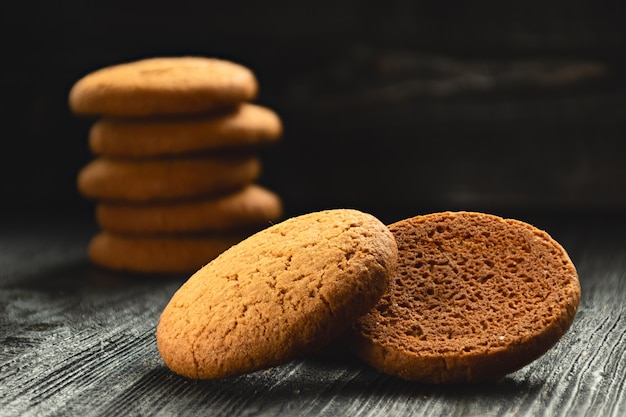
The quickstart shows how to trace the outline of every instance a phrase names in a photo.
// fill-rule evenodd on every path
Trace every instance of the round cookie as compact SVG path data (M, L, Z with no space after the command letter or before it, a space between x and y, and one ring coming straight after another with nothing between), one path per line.
M111 201L141 202L158 201L171 201L218 194L246 186L256 179L260 172L260 159L253 155L224 156L217 157L178 158L147 160L122 160L100 157L93 160L80 170L77 180L77 186L82 195L88 198Z
M347 338L350 348L367 363L380 370L406 379L429 383L451 383L493 380L522 367L540 356L556 343L572 324L580 299L580 287L576 270L565 250L546 233L526 223L481 213L463 212L445 212L420 216L400 221L389 226L398 244L398 266L388 290L375 307L357 321Z
M167 236L128 236L101 231L90 240L88 248L88 256L93 263L108 269L144 274L149 273L168 274L193 273L233 245L244 239L246 235L213 235Z
M103 118L93 123L89 135L89 147L94 154L112 157L150 157L168 155L176 155L216 149L259 146L277 141L282 133L282 124L278 114L267 108L249 103L245 103L230 112L186 117L149 119Z
M258 86L257 80L251 70L239 64L225 60L195 56L184 56L180 57L155 57L109 66L92 72L79 79L72 87L69 94L69 106L75 114L97 116L145 116L183 114L208 112L233 106L256 97Z
M153 203L145 204L111 203L101 202L96 205L96 219L100 227L106 230L121 233L131 234L144 233L172 233L210 231L214 232L232 230L259 230L278 220L282 214L282 203L278 195L256 184L252 184L242 189L228 194L213 198L173 203Z
M166 365L176 373L193 379L214 379L234 376L280 364L298 356L316 351L342 333L355 319L373 306L385 289L396 262L397 250L395 240L385 225L371 215L354 210L338 209L306 214L291 218L257 233L226 251L193 275L174 295L162 313L156 332L158 349Z

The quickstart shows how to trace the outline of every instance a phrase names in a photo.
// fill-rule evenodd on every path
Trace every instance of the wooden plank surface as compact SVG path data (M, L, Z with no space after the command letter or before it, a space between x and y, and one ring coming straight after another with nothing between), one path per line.
M310 356L275 368L223 381L190 381L171 374L163 364L156 349L154 329L163 306L186 277L164 278L127 276L100 270L89 264L85 256L85 245L94 229L91 223L65 219L49 221L24 218L4 220L0 225L0 416L105 416L109 415L314 416L535 416L540 415L595 416L622 416L626 410L626 317L624 309L626 289L626 221L617 216L519 217L549 231L570 253L580 273L583 294L580 308L572 328L554 348L536 362L494 383L442 386L411 383L377 372L347 354Z

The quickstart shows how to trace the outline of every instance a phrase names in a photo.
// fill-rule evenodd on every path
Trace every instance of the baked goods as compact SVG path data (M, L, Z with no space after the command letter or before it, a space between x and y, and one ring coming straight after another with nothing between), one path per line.
M94 159L81 169L78 175L78 189L84 196L92 199L133 202L164 201L174 201L205 196L214 196L225 191L238 190L252 183L260 174L260 162L255 155L239 155L226 157L207 157L128 160L112 159L102 157Z
M94 154L118 158L140 158L194 153L204 151L265 146L276 142L281 136L283 127L280 119L276 113L269 108L249 103L245 103L232 110L211 114L193 115L188 117L138 118L105 117L100 119L93 124L89 133L89 147Z
M251 101L256 97L258 90L257 81L252 71L242 65L225 60L195 56L153 57L110 66L96 70L79 79L72 87L69 94L69 105L74 114L98 116L118 116L129 117L204 113L236 106L243 102Z
M385 225L371 215L354 210L339 209L312 213L291 218L257 233L227 250L197 272L175 293L163 311L157 329L157 345L164 362L173 371L188 378L211 379L230 377L279 364L301 355L315 351L339 335L359 316L373 306L387 287L389 277L395 266L397 251L395 240Z
M263 146L276 143L282 133L282 123L277 114L268 108L251 103L258 93L257 79L251 70L237 63L208 57L184 56L180 57L155 57L106 67L85 75L74 84L69 94L69 106L76 115L95 117L89 133L89 146L95 157L80 170L77 176L77 188L83 196L95 202L97 222L103 232L93 237L88 250L90 259L98 265L112 269L144 273L192 273L236 242L282 218L282 204L278 195L254 183L261 174L261 164L257 151Z
M170 236L165 234L132 236L101 231L90 240L88 248L88 254L91 261L100 266L112 270L136 273L169 274L181 274L197 270L222 252L246 237L243 233L219 234L198 234Z
M274 192L255 184L251 184L243 189L215 197L170 203L156 203L142 204L99 202L96 207L96 219L100 227L106 230L125 234L215 232L222 232L230 230L244 230L256 231L268 226L282 215L282 203L279 197Z
M397 241L399 254L398 267L388 290L375 307L357 321L348 337L350 348L367 363L380 370L406 379L434 383L470 382L496 379L529 363L552 347L572 324L580 300L580 287L576 270L565 250L546 233L526 223L481 213L463 212L445 212L420 216L400 221L389 226Z

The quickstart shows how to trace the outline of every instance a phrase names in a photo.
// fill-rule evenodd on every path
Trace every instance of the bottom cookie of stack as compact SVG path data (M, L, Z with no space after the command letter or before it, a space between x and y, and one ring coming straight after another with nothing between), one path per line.
M156 235L136 236L116 234L111 232L101 231L91 239L88 249L88 255L92 262L108 269L139 273L148 273L169 274L186 273L197 270L224 251L245 238L245 235L199 235L179 236Z

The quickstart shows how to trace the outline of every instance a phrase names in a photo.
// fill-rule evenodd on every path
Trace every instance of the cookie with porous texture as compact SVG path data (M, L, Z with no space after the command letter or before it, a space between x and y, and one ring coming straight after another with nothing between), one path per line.
M196 56L182 56L180 57L154 57L113 65L99 69L85 75L72 86L69 95L69 104L72 111L76 114L95 116L122 116L127 117L203 113L235 106L256 97L258 86L254 73L247 67L227 60Z
M173 296L161 315L156 334L158 349L166 365L176 373L193 379L214 379L230 377L277 365L299 356L316 351L338 336L358 317L370 309L385 290L396 263L397 251L395 240L385 225L371 215L356 210L338 209L306 214L288 219L255 234L231 248L194 274Z
M445 212L414 217L397 222L389 226L398 244L398 266L388 290L375 307L357 321L349 333L348 342L352 351L372 366L384 372L410 380L432 383L452 383L494 380L520 368L539 357L557 342L572 324L580 299L580 287L575 267L563 247L546 233L526 223L482 213L464 212Z
M245 103L231 111L221 113L163 118L102 118L94 123L89 132L89 147L94 154L115 157L150 157L168 155L176 155L227 148L258 147L276 142L282 134L282 123L277 114L270 109L249 103Z
M216 197L188 201L168 203L152 203L140 204L99 202L96 207L96 219L101 228L110 231L129 234L146 233L173 233L206 231L249 230L259 230L280 219L282 212L282 203L278 195L256 184L252 184L240 190Z
M88 198L109 201L145 202L154 201L171 201L219 194L224 192L241 188L253 182L260 173L260 159L254 155L223 155L218 157L200 157L134 160L113 159L102 157L92 160L79 171L77 185L82 195Z
M230 234L220 235L216 234L177 236L157 235L131 236L101 231L90 239L88 250L88 255L93 263L107 269L144 274L148 273L165 274L173 274L192 273L206 264L233 245L246 238L246 235Z

